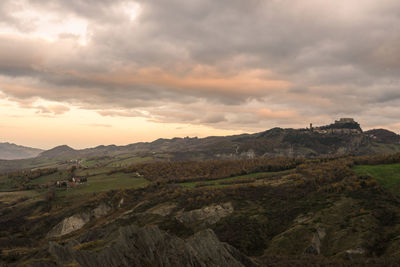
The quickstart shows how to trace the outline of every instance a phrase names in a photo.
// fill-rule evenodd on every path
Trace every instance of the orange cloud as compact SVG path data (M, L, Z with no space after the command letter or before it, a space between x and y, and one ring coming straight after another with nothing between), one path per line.
M234 75L230 74L226 74L210 69L203 69L200 71L196 69L186 74L178 74L158 68L146 68L137 70L123 69L107 74L85 75L74 73L81 78L106 84L127 85L151 85L178 90L189 91L229 93L244 95L264 95L270 91L286 90L291 86L290 82L268 77L272 75L268 71L257 69L243 71Z
M261 109L256 111L256 112L259 116L263 118L276 119L281 119L298 117L298 113L296 111L292 110L287 110L273 111L269 109L265 108L266 109Z

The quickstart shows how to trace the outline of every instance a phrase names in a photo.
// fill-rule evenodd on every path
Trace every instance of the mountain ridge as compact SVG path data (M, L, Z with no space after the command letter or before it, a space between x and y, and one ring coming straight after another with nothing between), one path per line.
M251 134L243 134L227 136L211 136L202 138L192 137L181 138L177 137L169 139L160 138L151 142L139 142L121 146L111 145L106 146L102 145L96 147L77 150L64 146L51 149L51 153L43 152L40 157L50 154L54 157L65 157L112 156L125 153L134 153L142 155L149 155L172 154L172 160L191 159L214 159L275 156L309 157L325 155L352 153L359 155L386 152L395 152L400 151L400 136L388 130L370 130L363 132L359 124L351 119L342 119L332 124L325 126L296 129L275 127L265 131Z
M0 159L5 160L15 160L22 159L33 158L37 156L42 152L45 150L29 147L7 142L3 142L1 143L0 144Z
M326 126L313 127L296 129L275 127L265 131L251 134L242 134L227 136L211 136L202 138L194 137L174 138L168 139L160 138L151 142L139 142L121 146L113 145L102 145L91 148L75 149L65 145L58 146L40 153L35 158L15 160L0 160L0 172L14 171L20 169L31 169L57 166L61 168L68 168L72 163L85 167L95 164L99 166L112 166L120 164L127 166L143 161L193 161L216 160L229 160L263 158L280 157L303 158L326 157L333 157L343 155L365 156L370 155L400 153L400 135L385 129L376 129L363 131L358 123L352 119L345 119Z

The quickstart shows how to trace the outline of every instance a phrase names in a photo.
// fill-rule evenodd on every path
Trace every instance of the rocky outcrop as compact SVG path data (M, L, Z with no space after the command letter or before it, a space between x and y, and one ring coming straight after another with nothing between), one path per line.
M124 203L124 198L121 198L121 199L118 205L118 208L121 208Z
M200 222L204 223L209 225L214 224L223 218L231 214L234 210L231 202L228 202L221 205L213 205L190 211L186 212L179 212L175 218L180 222L186 225L196 224Z
M346 252L349 258L351 258L364 255L366 251L364 250L366 249L360 248L354 248L356 249L352 249L346 250Z
M266 255L275 255L279 254L292 255L322 255L330 257L344 258L345 259L362 257L371 252L366 249L371 245L371 240L379 240L380 234L376 229L379 229L379 221L374 217L372 213L361 209L358 200L350 198L344 197L340 199L335 199L323 209L317 211L319 212L302 214L294 219L292 224L286 230L272 238L265 252Z
M104 203L101 203L98 207L93 210L92 213L95 218L98 218L106 215L111 211L111 207L108 205Z
M66 245L63 246L52 241L49 245L49 252L59 265L63 265L73 263L77 263L81 266L93 266L97 267L108 266L233 266L255 266L251 259L226 243L221 243L212 230L208 229L197 233L185 240L184 240L160 230L157 226L150 226L142 228L131 225L125 227L119 228L118 235L113 234L116 238L104 244L103 242L93 241L88 244L77 244L77 241L71 241ZM101 244L98 246L94 246L90 244Z
M324 228L318 227L315 233L313 233L311 240L311 245L305 250L305 254L313 254L317 255L321 254L321 249L322 241L326 235L326 232Z
M66 218L54 227L52 229L47 235L47 237L55 237L64 235L80 229L87 223L90 221L90 214L86 213L81 213L83 214L77 214L70 217Z
M165 204L158 205L146 211L147 213L156 214L162 216L168 216L177 206L176 204L172 203L163 203Z
M64 219L54 227L50 231L47 235L48 238L60 236L65 235L80 229L92 219L90 218L99 218L106 215L111 211L111 207L105 203L101 203L98 207L89 212L85 212L74 215Z

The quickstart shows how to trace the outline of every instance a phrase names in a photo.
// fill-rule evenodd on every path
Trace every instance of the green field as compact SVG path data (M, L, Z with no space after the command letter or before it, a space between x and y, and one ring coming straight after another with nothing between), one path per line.
M52 174L40 176L39 178L34 179L30 181L30 184L39 185L44 184L48 182L54 182L58 180L68 179L67 172L65 171L59 171Z
M3 191L8 191L12 189L14 185L13 181L9 180L7 176L8 175L0 175L0 192Z
M102 174L88 177L87 183L80 184L73 188L61 189L58 191L60 195L83 194L88 193L101 192L118 189L131 188L137 188L146 186L149 182L145 179L140 177L136 177L131 174L120 173L116 173L111 175Z
M98 170L97 174L93 174L94 172L89 172L92 176L87 177L88 181L85 183L78 184L74 187L70 188L57 188L57 196L83 195L90 193L105 192L105 191L122 189L146 187L150 182L142 177L137 177L131 173L116 173L109 175L104 172L110 169L104 169ZM5 203L16 200L22 197L26 197L30 198L34 196L43 195L48 189L36 190L23 191L3 192L0 191L0 201ZM59 180L64 180L69 178L69 175L67 171L59 171L52 174L42 176L36 179L30 181L30 185L40 185ZM7 191L16 189L6 183L0 183L0 189ZM6 176L2 180L7 181ZM0 182L2 182L1 178Z
M208 186L213 187L217 187L226 186L222 183L225 182L229 182L242 179L251 178L259 179L268 178L273 176L282 175L288 174L291 170L287 171L275 172L266 172L252 173L250 174L231 177L218 179L209 180L193 182L177 183L180 185L186 187L194 187L197 185L204 183L211 184Z
M151 161L153 159L150 157L139 157L135 156L133 157L125 158L121 158L106 165L109 167L126 167L135 164Z
M135 164L145 162L152 160L152 157L142 157L129 155L123 154L125 155L120 155L113 158L100 158L98 159L94 158L90 158L82 160L81 165L89 168L104 167L126 167Z
M39 178L34 179L30 181L30 184L37 185L45 184L48 182L54 182L58 180L65 180L69 178L70 178L70 173L66 170L60 170L52 174L40 176ZM106 177L108 172L112 170L114 170L114 168L109 168L105 167L99 168L83 169L77 169L74 176L82 177L83 176L97 176L102 175Z
M80 168L75 171L76 176L90 176L102 174L105 174L111 171L115 170L115 168L107 167L98 167L96 168L92 168L84 169Z
M22 191L4 192L0 192L0 202L4 204L8 204L19 199L23 198L27 198L34 199L40 197L41 194L39 192L32 190L28 191Z
M374 178L381 186L386 188L396 194L400 196L400 164L399 163L395 164L373 165L364 165L354 166L353 169L356 173L364 175L368 175Z
M97 163L97 161L95 160L90 160L84 159L86 160L82 160L81 165L85 166L89 168L91 167L95 167Z

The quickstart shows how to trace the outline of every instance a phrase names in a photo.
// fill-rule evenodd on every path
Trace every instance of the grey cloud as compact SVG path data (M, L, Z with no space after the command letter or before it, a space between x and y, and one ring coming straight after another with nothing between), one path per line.
M213 114L215 115L208 116L202 120L201 121L202 123L206 123L213 124L223 122L228 120L226 119L225 115L221 114Z
M0 74L8 75L13 76L18 76L29 75L33 73L35 67L43 63L44 57L44 50L42 49L46 47L44 42L37 41L24 40L20 38L4 37L0 35Z
M70 13L87 20L91 39L86 47L76 47L65 45L76 37L68 34L60 36L63 40L43 49L41 41L22 42L2 37L0 45L0 74L5 76L31 78L35 82L25 82L26 90L17 90L0 85L0 89L9 96L22 99L36 96L51 100L73 104L83 108L94 109L105 108L98 112L104 116L145 116L132 110L142 108L159 121L186 122L236 127L242 123L259 125L257 115L251 113L235 114L231 107L248 105L255 99L279 110L295 109L304 118L334 117L343 114L374 120L374 116L386 116L390 111L378 113L382 103L396 110L399 98L400 50L400 4L394 0L373 1L367 0L361 3L354 0L329 2L318 0L303 1L297 0L266 1L252 0L200 0L189 1L177 0L139 0L142 12L132 24L115 9L122 1L103 0L99 1L48 1L30 0L32 4L41 9L60 13ZM193 75L192 72L198 65L212 67L214 71L228 79L245 70L265 69L272 73L270 78L291 82L291 87L280 90L261 90L256 92L244 89L240 91L220 90L211 86L205 89L197 85L189 89L175 83L162 85L150 80L127 83L94 78L112 76L114 70L130 68L134 74L135 70L158 68L179 78ZM8 0L0 3L0 16L4 22L18 26L18 21L7 14ZM199 114L187 110L201 102L205 102L212 112ZM266 122L290 125L299 119L270 118ZM160 111L159 106L168 106L168 110ZM396 122L396 118L390 118L389 122ZM154 81L162 78L154 76ZM53 48L56 52L48 53Z

